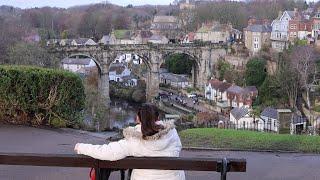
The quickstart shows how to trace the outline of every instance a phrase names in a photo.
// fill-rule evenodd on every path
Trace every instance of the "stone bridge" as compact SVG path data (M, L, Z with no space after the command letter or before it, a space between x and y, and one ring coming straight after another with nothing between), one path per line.
M72 46L62 47L58 46L54 47L49 47L49 51L57 55L62 58L78 55L82 55L90 57L95 61L99 70L100 81L99 86L100 89L104 98L108 101L110 100L109 93L109 67L115 60L118 55L127 54L135 54L139 56L147 66L148 71L146 81L147 87L146 92L148 101L153 101L154 97L158 95L159 85L160 81L159 76L159 71L161 64L165 62L166 57L175 54L186 54L191 58L194 63L192 74L193 76L193 86L203 90L206 81L211 75L213 66L220 57L224 57L227 52L227 46L219 44L208 44L204 45L194 44L188 44L184 45L178 44L142 44L140 45L118 45L96 46Z

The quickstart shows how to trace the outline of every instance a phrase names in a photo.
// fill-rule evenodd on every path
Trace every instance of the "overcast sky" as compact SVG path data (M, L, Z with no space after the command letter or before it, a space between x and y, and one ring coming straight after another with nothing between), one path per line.
M64 8L77 5L81 5L95 3L99 3L103 1L104 0L0 0L0 5L10 5L16 7L24 8L39 7L47 6L56 7L64 7ZM107 0L112 3L125 6L129 4L137 5L154 4L163 4L167 5L174 1L172 0Z

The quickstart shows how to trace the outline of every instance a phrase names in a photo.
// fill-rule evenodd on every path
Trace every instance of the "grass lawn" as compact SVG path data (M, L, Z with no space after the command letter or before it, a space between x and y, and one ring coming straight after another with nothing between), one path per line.
M316 153L320 153L320 136L314 136L274 134L258 132L237 130L230 130L210 128L201 128L197 129L190 129L182 131L180 133L181 140L184 147L190 147L213 148L227 148L245 150L271 150L294 151Z

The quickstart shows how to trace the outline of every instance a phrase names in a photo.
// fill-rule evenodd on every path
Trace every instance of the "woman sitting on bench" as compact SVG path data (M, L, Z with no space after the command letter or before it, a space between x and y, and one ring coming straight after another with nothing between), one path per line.
M123 130L124 139L116 142L112 142L108 144L102 145L83 144L81 143L76 144L75 151L79 154L90 156L96 159L114 161L122 159L128 156L141 157L179 157L182 146L177 132L175 128L174 121L159 121L159 113L156 106L149 104L143 104L142 108L140 108L137 114L136 121L139 124L134 127L129 127ZM185 180L185 176L184 171L162 170L157 170L137 169L132 172L131 180Z

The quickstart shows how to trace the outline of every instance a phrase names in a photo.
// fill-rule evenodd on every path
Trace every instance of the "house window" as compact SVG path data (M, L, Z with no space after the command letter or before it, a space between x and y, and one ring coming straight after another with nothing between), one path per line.
M290 27L290 29L296 29L297 27L297 25L295 24L291 24Z

